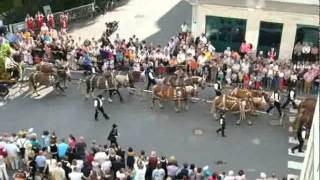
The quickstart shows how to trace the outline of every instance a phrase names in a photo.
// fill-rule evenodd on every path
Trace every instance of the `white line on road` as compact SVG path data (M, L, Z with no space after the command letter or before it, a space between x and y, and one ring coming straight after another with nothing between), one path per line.
M297 109L294 109L290 107L289 112L295 114L298 112Z
M288 174L287 177L288 180L293 179L294 180L298 180L298 178L299 176L291 174Z
M290 116L289 118L289 122L292 123L296 120L296 117L294 116Z
M305 155L305 153L303 152L299 152L295 151L295 153L293 153L291 152L291 148L289 148L288 151L288 155L293 156L300 157L304 157Z
M288 161L288 168L291 169L301 170L302 169L303 163L292 161Z
M294 144L299 144L299 141L293 137L291 136L289 136L288 141L289 143Z

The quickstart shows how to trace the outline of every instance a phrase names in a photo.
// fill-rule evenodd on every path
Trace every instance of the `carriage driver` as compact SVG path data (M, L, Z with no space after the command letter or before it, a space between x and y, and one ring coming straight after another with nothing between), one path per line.
M217 80L215 84L214 82L214 88L216 96L218 96L222 95L221 89L222 89L220 84Z
M284 108L291 102L294 109L298 108L297 107L296 103L295 102L296 95L294 86L293 88L290 89L287 100L282 106L282 108Z
M280 106L280 98L281 100L279 92L276 90L275 90L271 97L273 102L267 110L267 111L265 112L270 113L271 110L275 107L276 107L279 113L279 115L281 118L283 114L282 114Z

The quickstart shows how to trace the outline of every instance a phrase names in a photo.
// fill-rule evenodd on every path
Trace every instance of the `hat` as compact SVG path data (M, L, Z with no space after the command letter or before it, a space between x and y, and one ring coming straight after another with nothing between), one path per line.
M234 171L230 170L228 173L228 176L233 176L234 175Z
M115 124L113 124L112 127L114 128L119 127Z
M98 98L102 98L104 96L102 95L98 95Z
M260 178L267 178L266 174L263 172L260 173Z

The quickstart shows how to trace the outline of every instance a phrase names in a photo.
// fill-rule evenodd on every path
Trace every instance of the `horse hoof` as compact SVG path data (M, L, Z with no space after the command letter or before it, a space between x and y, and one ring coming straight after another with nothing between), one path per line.
M153 109L153 106L150 106L150 109Z
M64 87L64 89L68 89L68 87Z
M237 120L236 125L240 125L240 121L238 121Z
M248 122L248 125L251 126L252 126L252 122Z
M160 109L164 109L164 107L162 106L160 106Z

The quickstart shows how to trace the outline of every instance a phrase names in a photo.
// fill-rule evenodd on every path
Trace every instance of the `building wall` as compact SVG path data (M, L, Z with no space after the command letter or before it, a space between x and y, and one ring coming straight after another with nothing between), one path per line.
M304 4L315 5L319 5L319 0L266 0L269 1L275 1L282 2L291 3Z
M205 18L207 15L223 17L228 17L245 19L247 20L246 35L246 41L252 44L256 48L258 44L259 32L260 21L263 21L279 23L283 23L283 29L279 53L279 59L284 59L291 58L292 52L293 50L296 32L296 25L299 24L317 26L319 26L319 16L284 12L269 11L265 11L260 9L252 9L236 7L227 6L207 5L202 5L200 6L194 5L192 10L193 14L193 20L196 20L193 24L194 36L199 36L200 34L205 32L205 24L206 26Z

